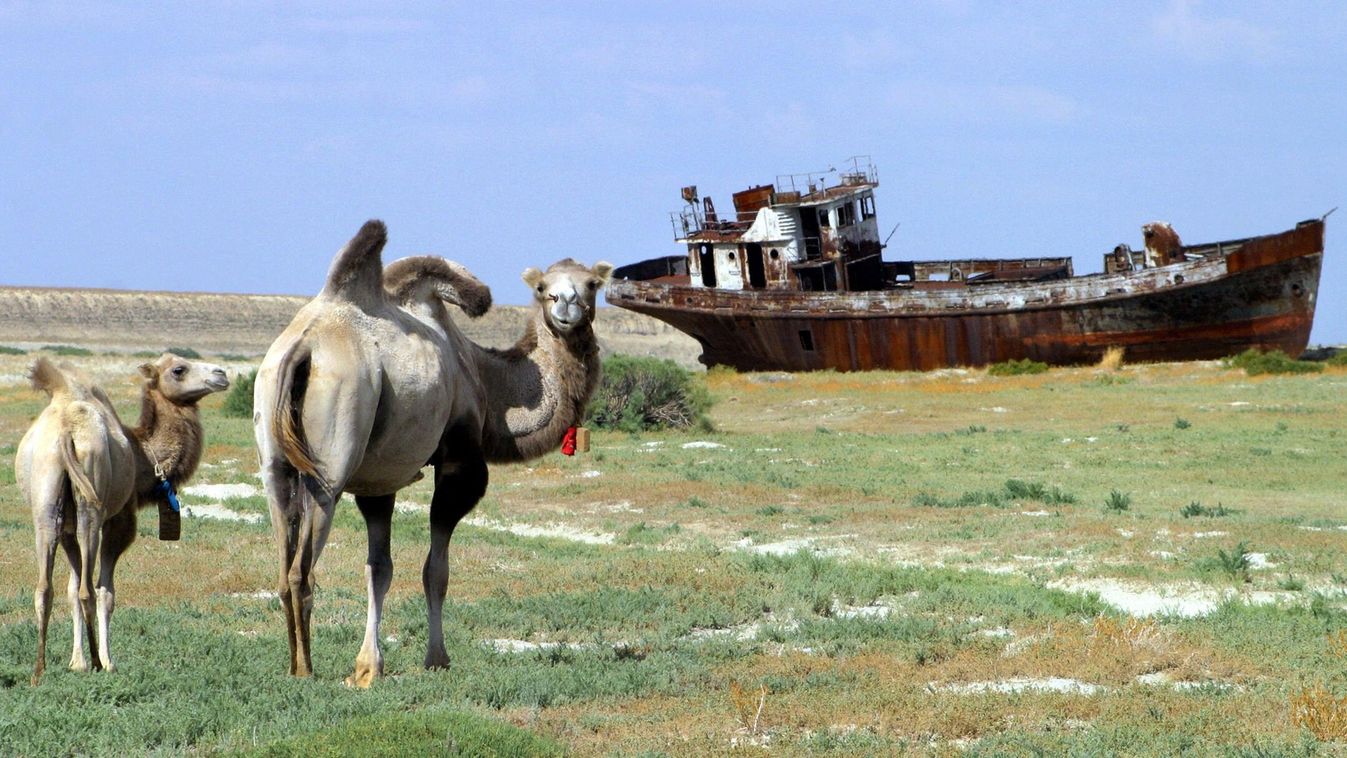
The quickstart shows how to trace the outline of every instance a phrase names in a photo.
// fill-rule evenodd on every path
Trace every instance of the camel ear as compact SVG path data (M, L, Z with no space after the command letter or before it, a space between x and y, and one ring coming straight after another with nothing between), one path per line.
M522 274L523 281L532 289L537 289L541 284L544 275L542 271L533 267L529 267Z
M158 375L158 371L156 365L149 363L139 365L138 370L142 377L148 380L154 380Z
M614 267L611 263L600 261L591 269L592 273L598 277L602 284L607 284L611 277Z

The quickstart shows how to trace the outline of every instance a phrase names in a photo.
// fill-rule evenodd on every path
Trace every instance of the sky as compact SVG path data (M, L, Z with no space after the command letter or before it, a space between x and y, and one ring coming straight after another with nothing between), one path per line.
M1233 3L1162 0L1123 3L999 2L425 2L0 2L0 284L311 295L319 291L331 257L367 218L383 218L390 228L385 260L431 252L462 262L490 286L497 304L527 302L520 271L566 257L619 264L678 253L668 213L681 207L679 188L693 183L725 209L733 191L868 155L879 170L877 205L883 234L900 223L885 254L888 259L1073 255L1077 274L1100 271L1103 254L1124 241L1141 249L1140 224L1165 219L1189 244L1273 233L1347 202L1347 4L1290 1ZM1347 210L1330 219L1313 343L1347 344Z

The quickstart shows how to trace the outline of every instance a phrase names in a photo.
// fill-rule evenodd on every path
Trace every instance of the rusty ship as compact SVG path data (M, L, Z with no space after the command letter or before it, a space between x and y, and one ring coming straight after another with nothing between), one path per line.
M1325 218L1312 219L1275 234L1186 246L1167 223L1143 225L1144 250L1122 244L1103 254L1103 272L1076 276L1071 256L927 261L885 261L875 205L878 174L868 156L858 156L840 170L777 176L775 182L733 193L733 214L718 214L710 197L700 198L695 187L683 187L684 208L670 214L676 240L687 253L644 260L617 268L606 294L609 303L663 320L700 342L703 363L745 370L928 370L946 367L973 367L1023 358L1058 365L1094 363L1111 347L1123 348L1129 361L1170 361L1220 358L1253 348L1299 355L1307 347L1314 314L1324 243Z

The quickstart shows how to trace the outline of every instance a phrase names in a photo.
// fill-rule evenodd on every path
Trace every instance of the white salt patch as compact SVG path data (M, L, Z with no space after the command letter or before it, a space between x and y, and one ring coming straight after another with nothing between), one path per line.
M1251 403L1244 401L1235 401L1228 404L1232 407L1242 407L1251 405Z
M861 618L883 619L891 615L893 608L887 605L877 604L866 606L843 606L835 603L832 609L832 617L846 619Z
M256 514L247 514L234 511L216 503L183 505L182 510L182 516L189 518L202 518L227 521L250 523L259 523L263 521L263 516Z
M724 628L693 628L685 638L694 641L702 641L718 639L726 639L743 642L753 641L757 639L765 627L774 627L790 632L797 630L799 625L797 620L778 622L773 614L767 612L761 621L751 622Z
M1120 528L1115 529L1119 535L1125 538L1131 539L1134 535L1134 532Z
M1148 555L1166 560L1170 560L1177 557L1175 553L1169 551L1159 550L1154 551L1150 551Z
M1248 553L1246 554L1250 569L1263 569L1274 568L1277 564L1269 562L1265 553Z
M1068 444L1074 441L1070 438L1064 438L1061 440L1062 444Z
M1041 692L1088 695L1093 695L1106 690L1102 686L1067 678L1052 677L1050 678L1014 678L996 681L976 682L939 686L934 683L929 684L933 689L961 694Z
M643 443L642 448L656 448L664 445L665 443L662 441L651 441Z
M473 517L464 521L465 523L482 528L506 532L525 537L550 537L588 544L613 544L616 538L612 533L592 533L557 524L551 524L544 526L505 523L489 519Z
M182 494L197 497L219 500L224 500L251 497L259 494L259 490L255 486L241 483L234 484L200 484L187 487L182 490Z
M624 512L635 513L643 513L644 509L634 507L630 501L622 501L617 503L604 506L605 511L616 513Z
M1242 592L1232 588L1217 589L1194 586L1168 586L1137 588L1110 579L1084 579L1069 581L1051 582L1048 586L1069 591L1098 593L1100 600L1132 616L1144 617L1165 614L1189 618L1205 615L1215 610L1220 603L1232 598L1237 598L1246 604L1261 605L1284 601L1295 601L1302 598L1297 593L1264 591Z
M989 629L981 630L974 633L977 636L992 638L1004 638L1013 637L1014 633L1011 629L1004 627L998 627Z
M709 441L695 441L682 444L682 449L692 449L707 448L705 449L721 448L726 447L722 444Z
M427 513L429 510L429 505L408 501L399 501L395 503L395 511L401 513Z
M482 641L482 645L499 653L525 653L559 649L580 650L585 649L589 646L579 644L555 642L544 642L536 643L523 640L505 639L491 639Z
M1008 409L1000 406L996 406L989 408L983 407L978 410L982 410L980 411L1002 414L1008 412Z
M1200 539L1203 538L1209 538L1225 536L1229 534L1227 531L1221 531L1217 530L1215 531L1195 532L1190 535L1191 537Z
M1020 514L1021 515L1033 517L1042 517L1051 516L1050 512L1043 510L1038 510L1036 511L1021 511Z
M781 452L782 448L755 448L755 452Z
M600 471L596 470L587 470L576 475L572 478L594 478L598 477L602 475Z
M234 598L249 599L266 600L277 599L279 596L277 592L268 590L260 590L248 593L240 592L230 593L229 597Z

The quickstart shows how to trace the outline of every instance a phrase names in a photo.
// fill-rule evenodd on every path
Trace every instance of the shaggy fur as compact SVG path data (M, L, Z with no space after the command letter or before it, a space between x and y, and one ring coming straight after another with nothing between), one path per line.
M83 641L87 632L95 669L114 669L109 650L108 629L114 605L113 573L118 559L135 538L135 510L158 500L155 461L166 478L177 486L189 479L200 461L202 434L196 403L205 395L229 387L222 368L165 354L156 363L143 365L142 408L138 427L125 427L105 392L69 367L59 368L40 357L30 371L34 388L47 392L51 401L19 443L15 465L19 488L32 510L36 535L38 574L34 602L38 623L38 651L32 680L35 685L44 672L47 629L51 607L51 575L57 543L64 548L72 568L67 593L71 604L74 633L71 669L87 670Z
M369 222L338 255L322 293L302 309L273 344L259 370L255 390L257 444L281 560L277 579L290 642L290 674L311 676L312 574L325 542L336 503L344 491L354 495L368 530L367 592L369 600L366 633L349 684L368 687L383 671L378 639L383 602L393 574L389 537L395 492L421 477L424 466L434 466L435 487L431 507L431 544L422 571L428 622L426 668L447 666L441 611L448 584L447 546L454 527L475 505L487 488L487 460L522 460L556 448L567 426L579 421L599 375L598 352L592 329L596 294L613 270L607 263L590 269L567 259L542 272L531 268L524 274L538 305L518 345L503 351L480 348L461 334L444 305L451 302L474 316L490 307L490 291L461 266L428 255L392 263L376 284L367 275L379 262L384 240L381 223Z

